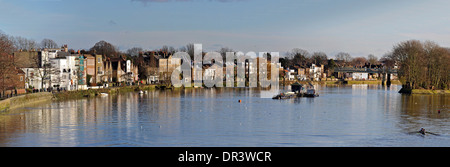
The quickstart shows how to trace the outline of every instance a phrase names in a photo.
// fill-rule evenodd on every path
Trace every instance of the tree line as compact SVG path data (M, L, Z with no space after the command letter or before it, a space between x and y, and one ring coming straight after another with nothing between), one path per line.
M423 42L416 40L409 40L398 44L394 47L391 53L386 56L400 66L398 73L404 88L417 89L423 88L426 89L449 89L450 85L450 49L442 47L435 43L436 42L428 41Z

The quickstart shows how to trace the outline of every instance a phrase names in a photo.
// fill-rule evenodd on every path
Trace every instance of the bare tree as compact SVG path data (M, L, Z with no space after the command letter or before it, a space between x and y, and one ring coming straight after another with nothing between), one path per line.
M224 61L225 59L227 51L228 52L234 52L234 50L230 48L226 47L222 47L221 49L216 52L219 52L220 53L223 59Z
M351 64L356 67L363 67L367 62L366 58L362 57L355 57L357 58L353 58Z
M345 62L344 63L345 65L349 64L352 60L352 58L349 53L343 52L341 52L336 55L336 60L340 60Z
M10 38L14 45L15 49L20 50L24 50L29 51L37 48L37 46L36 41L35 41L31 39L23 38L25 37L15 36L17 37L12 37Z
M378 64L378 58L372 54L369 54L368 57L368 59L367 59L370 64L373 65Z
M328 64L328 59L327 55L323 52L314 52L312 56L312 59L315 64L326 65Z
M309 52L305 50L297 48L295 48L285 54L287 59L288 59L287 64L288 66L298 64L304 66L311 62L309 54Z
M0 84L0 88L2 91L2 95L4 95L6 89L10 87L13 80L13 75L15 75L15 68L13 64L13 60L12 55L13 51L15 50L13 42L9 39L9 37L1 32L0 33L0 77L1 81Z
M190 43L186 45L186 51L189 55L191 58L191 60L194 60L194 44Z
M448 70L450 72L450 50L441 47L437 44L429 41L423 43L417 40L409 40L411 41L402 42L395 46L390 57L393 60L400 66L399 73L400 80L404 87L415 89L419 88L432 89L449 89L450 85Z
M46 38L42 40L40 44L40 47L43 48L58 48L58 44L54 41L52 39L48 39Z
M171 55L174 55L177 51L174 47L170 46L168 49L168 53Z
M141 51L142 53L143 49L140 47L134 47L129 49L128 49L126 53L131 56L138 56Z

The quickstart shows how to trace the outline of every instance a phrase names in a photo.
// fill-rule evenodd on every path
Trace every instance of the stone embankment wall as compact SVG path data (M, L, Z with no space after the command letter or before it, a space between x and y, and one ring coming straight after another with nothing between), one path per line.
M53 96L53 94L48 92L43 92L39 93L27 94L22 96L18 96L10 98L0 101L0 111L15 109L28 106L29 105L31 105L48 101L52 100Z

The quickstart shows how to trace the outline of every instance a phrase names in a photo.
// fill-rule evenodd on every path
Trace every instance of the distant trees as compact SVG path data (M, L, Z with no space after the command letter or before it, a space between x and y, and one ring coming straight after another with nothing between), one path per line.
M36 49L38 48L38 44L34 40L25 38L24 37L16 36L10 36L9 38L10 40L13 44L15 49L18 50L30 51L31 50Z
M143 49L140 47L134 47L129 49L125 52L129 55L132 56L138 56L140 52L143 52Z
M344 64L342 65L346 65L349 64L352 60L352 58L349 53L343 52L338 53L335 57L336 59L334 60L338 60L343 61Z
M91 53L98 54L108 57L112 57L119 54L119 51L114 45L103 40L98 42L90 49L90 51Z
M40 47L43 48L58 48L58 44L54 41L52 39L48 39L46 38L42 40L40 44Z
M312 62L316 63L314 64L327 65L328 63L328 59L327 55L323 52L314 52L311 58L312 60Z
M310 55L308 51L302 49L296 48L295 48L286 53L286 64L287 66L291 66L297 64L304 66L305 65L310 62L311 62Z
M351 62L351 65L355 67L362 67L368 62L366 58L362 57L355 57L357 58L353 58Z
M395 46L391 54L389 54L389 58L391 59L400 66L399 73L400 80L404 87L415 89L421 88L430 89L449 89L450 85L449 78L450 80L450 53L449 49L443 48L434 42L428 41L423 43L417 40L409 40L411 41L402 42Z
M368 60L368 63L372 64L370 65L378 64L378 58L372 54L369 54L368 57L367 62Z

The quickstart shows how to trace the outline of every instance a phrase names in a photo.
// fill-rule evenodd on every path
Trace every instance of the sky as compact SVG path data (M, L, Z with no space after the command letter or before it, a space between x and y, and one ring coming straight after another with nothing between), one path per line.
M113 44L123 51L133 47L141 47L145 50L159 49L164 45L172 46L178 48L189 43L199 43L203 45L203 51L215 51L223 47L228 47L245 53L250 51L261 52L266 51L284 53L294 48L300 48L311 52L325 52L330 59L340 52L350 53L353 57L364 56L371 54L380 57L392 50L393 46L400 42L412 39L433 41L444 47L450 47L450 1L446 0L289 0L88 0L0 0L0 30L9 35L26 37L40 42L44 38L54 39L59 45L68 44L71 49L89 49L98 41L104 40Z

